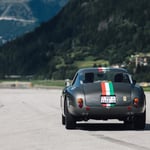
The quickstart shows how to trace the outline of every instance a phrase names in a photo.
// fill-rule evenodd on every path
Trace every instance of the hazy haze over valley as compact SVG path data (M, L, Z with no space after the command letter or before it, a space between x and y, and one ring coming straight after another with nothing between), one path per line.
M43 22L47 21L57 14L60 9L66 4L67 0L22 0L0 0L0 44L4 43L17 37L18 36L23 35L24 33L32 31L35 27L39 26L40 23Z

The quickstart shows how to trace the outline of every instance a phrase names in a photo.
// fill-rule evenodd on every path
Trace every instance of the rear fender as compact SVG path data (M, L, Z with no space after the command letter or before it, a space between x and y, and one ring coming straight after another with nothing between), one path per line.
M70 113L72 112L72 109L77 108L78 108L78 102L77 102L79 98L82 98L83 100L84 106L85 104L85 97L81 87L77 87L75 88L69 89L66 94L65 99L66 102L65 101L64 104L66 103L66 104L67 108Z
M139 98L139 106L142 107L144 106L144 111L146 108L145 109L146 103L146 98L142 87L136 86L135 86L132 91L131 95L131 99L134 100L134 98Z

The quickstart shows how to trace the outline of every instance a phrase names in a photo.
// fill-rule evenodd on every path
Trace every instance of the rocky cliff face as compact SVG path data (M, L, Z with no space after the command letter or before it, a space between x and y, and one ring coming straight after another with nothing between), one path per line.
M50 19L55 15L56 15L59 10L65 5L68 0L0 0L0 44L5 43L5 42L13 39L23 34L32 30L36 27L42 22L44 22Z

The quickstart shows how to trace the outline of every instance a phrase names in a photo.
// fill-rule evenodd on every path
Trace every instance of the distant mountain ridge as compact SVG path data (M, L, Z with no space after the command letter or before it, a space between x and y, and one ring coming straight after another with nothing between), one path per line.
M56 15L59 10L66 4L68 0L18 0L0 0L0 43L4 43L9 40L16 38L16 37L32 30L36 27L42 22L44 22L50 19L55 15Z
M132 55L135 55L141 52L146 53L150 52L150 0L70 0L65 6L54 18L49 21L44 23L33 31L20 38L8 43L0 48L0 73L3 75L12 75L12 74L41 76L45 78L60 79L71 78L77 69L82 67L112 65L116 64L131 65L131 68L134 68L134 64L130 63L130 59ZM81 63L85 61L85 64Z

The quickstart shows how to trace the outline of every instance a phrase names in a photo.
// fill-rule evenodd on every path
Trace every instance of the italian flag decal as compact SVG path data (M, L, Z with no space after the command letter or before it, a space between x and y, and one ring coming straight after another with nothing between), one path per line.
M101 105L104 107L114 107L115 105L115 104L114 101L115 103L114 97L115 99L114 95L115 96L114 92L114 88L112 82L101 82L101 86L100 84L102 92L101 99ZM107 97L108 95L109 99L108 101Z
M114 107L116 105L114 104L102 104L103 107Z
M101 82L101 88L103 97L104 96L109 95L107 96L111 95L115 95L114 92L114 88L112 82Z

